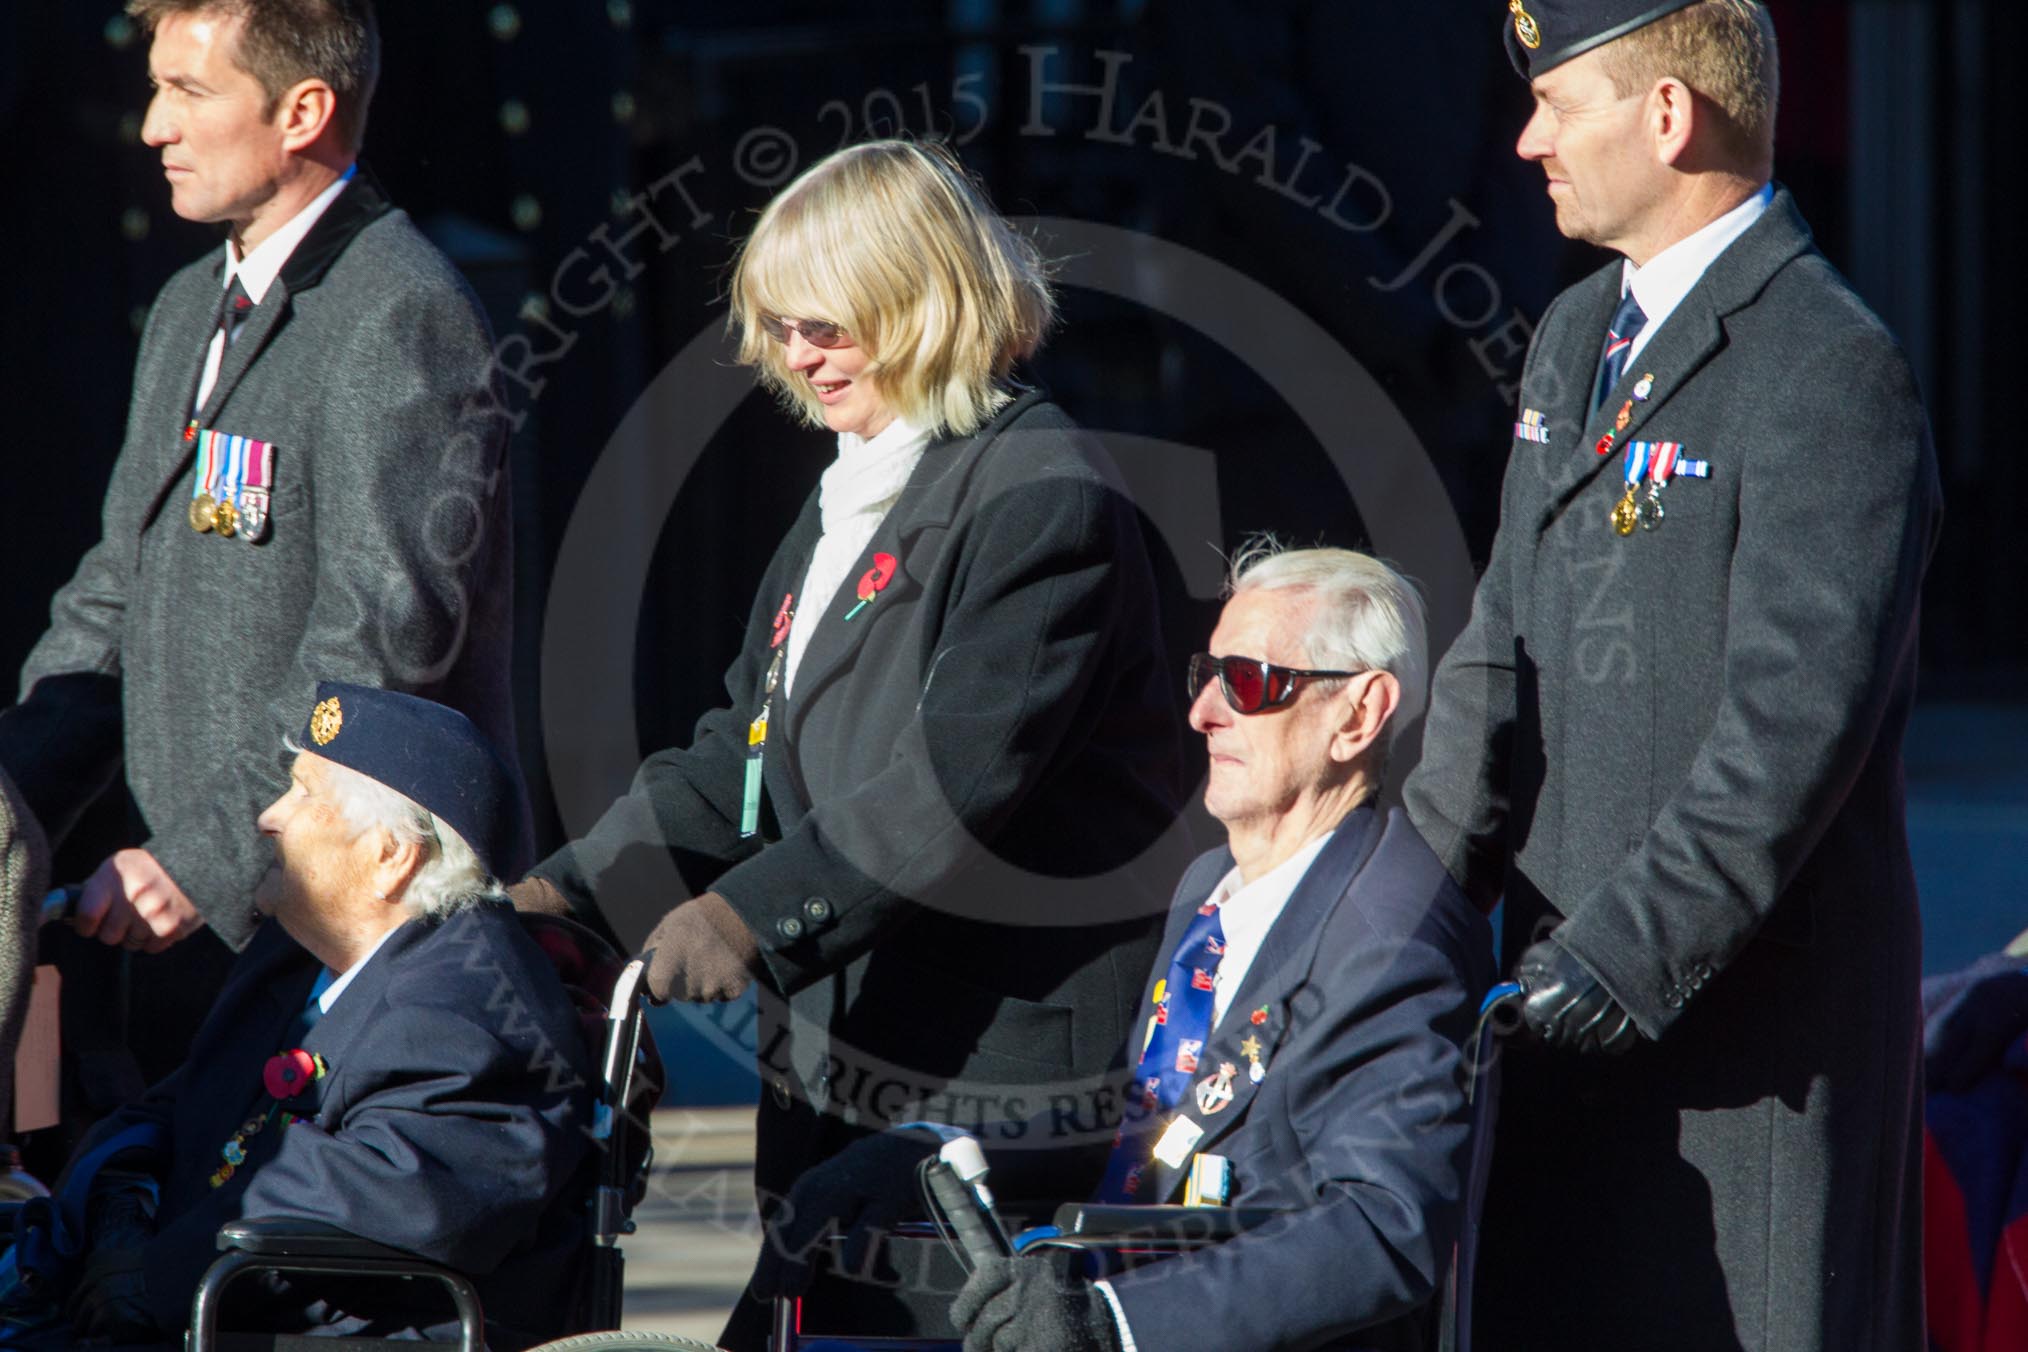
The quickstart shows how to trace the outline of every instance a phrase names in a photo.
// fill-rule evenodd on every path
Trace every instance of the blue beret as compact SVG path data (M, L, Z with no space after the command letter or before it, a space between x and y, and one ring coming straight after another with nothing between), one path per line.
M1507 51L1517 72L1530 80L1575 57L1686 7L1698 0L1509 0L1504 34Z
M460 835L495 879L516 881L534 861L525 793L518 769L461 712L417 696L342 682L321 682L300 740L303 749L369 777L431 811Z

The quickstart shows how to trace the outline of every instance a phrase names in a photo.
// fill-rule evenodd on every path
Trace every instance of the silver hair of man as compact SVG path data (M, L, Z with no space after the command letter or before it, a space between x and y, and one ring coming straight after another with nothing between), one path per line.
M505 892L461 835L447 823L403 794L343 764L328 761L327 789L343 817L358 832L383 829L398 843L415 843L423 850L424 862L412 877L399 900L414 918L438 920L482 903L507 901ZM284 743L293 754L304 750L291 739Z
M1270 535L1248 539L1230 561L1225 595L1268 590L1313 591L1319 600L1304 637L1302 661L1312 669L1383 670L1393 674L1400 686L1399 703L1389 723L1388 746L1425 711L1429 681L1425 605L1414 584L1383 561L1357 551L1335 548L1289 549Z

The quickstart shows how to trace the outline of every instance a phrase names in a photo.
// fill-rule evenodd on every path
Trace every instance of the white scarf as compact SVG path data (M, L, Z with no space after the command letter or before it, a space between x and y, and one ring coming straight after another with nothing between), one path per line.
M783 693L792 693L794 677L819 618L826 612L887 514L898 499L932 437L898 416L870 440L849 432L838 435L838 457L821 477L819 502L823 533L817 544L795 604L796 621L791 631L783 676Z

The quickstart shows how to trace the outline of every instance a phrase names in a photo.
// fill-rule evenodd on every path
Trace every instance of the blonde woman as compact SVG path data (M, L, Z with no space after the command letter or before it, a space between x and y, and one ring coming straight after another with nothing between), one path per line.
M1152 577L1135 511L1066 414L1010 375L1040 345L1055 310L1037 249L996 213L957 162L938 146L883 140L840 150L792 182L762 213L733 272L731 322L741 354L794 417L837 434L838 452L762 580L723 707L703 717L691 745L651 756L628 797L514 891L523 906L568 907L645 943L657 999L719 1000L758 982L761 997L758 1185L767 1211L807 1166L889 1122L928 1115L985 1127L1043 1112L1058 1093L1077 1104L1038 1153L1038 1190L1081 1196L1097 1179L1119 1104L1091 1087L1124 1042L1179 856L1149 849L1170 830L1180 803L1177 681L1164 669ZM691 896L641 895L637 850L645 835L672 850ZM758 1346L758 1308L746 1301L727 1346Z

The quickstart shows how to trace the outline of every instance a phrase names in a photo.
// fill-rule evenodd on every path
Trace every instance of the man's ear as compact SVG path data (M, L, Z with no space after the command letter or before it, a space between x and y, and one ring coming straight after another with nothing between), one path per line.
M1694 94L1686 84L1674 77L1665 77L1658 81L1649 96L1648 111L1656 156L1661 163L1675 167L1683 160L1697 131L1700 114Z
M337 96L331 86L321 78L309 77L284 91L278 100L276 114L283 137L283 148L292 153L300 153L312 146L334 122Z
M377 898L393 901L401 896L426 861L425 849L421 843L412 839L400 840L383 828L380 832L380 847L378 857L373 866L372 883Z
M1401 688L1398 679L1390 672L1375 669L1350 678L1340 694L1341 717L1330 744L1329 753L1336 762L1349 763L1362 756L1371 748L1384 742L1387 724L1400 704Z

